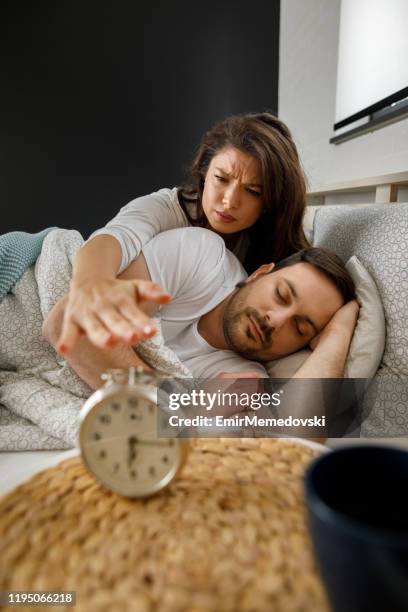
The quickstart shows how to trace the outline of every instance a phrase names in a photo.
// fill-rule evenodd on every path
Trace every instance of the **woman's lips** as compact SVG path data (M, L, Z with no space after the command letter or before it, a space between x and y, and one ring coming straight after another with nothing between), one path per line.
M219 220L226 223L231 223L237 220L232 216L217 210L216 209L215 213Z

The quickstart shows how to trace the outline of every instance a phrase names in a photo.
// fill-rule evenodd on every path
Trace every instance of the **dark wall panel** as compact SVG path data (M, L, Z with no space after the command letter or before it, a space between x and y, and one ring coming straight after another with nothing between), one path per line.
M116 2L80 0L52 2L7 1L0 3L0 183L1 233L17 229L36 231L51 225L77 228L86 236L93 229L102 225L129 199L164 186L173 186L179 183L203 132L215 121L231 113L260 110L277 110L278 85L279 1L180 2L120 0Z

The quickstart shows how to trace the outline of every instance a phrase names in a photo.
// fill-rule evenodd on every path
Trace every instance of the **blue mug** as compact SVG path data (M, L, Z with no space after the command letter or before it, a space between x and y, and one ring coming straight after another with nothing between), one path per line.
M337 612L408 612L408 452L394 448L368 445L344 448L327 453L312 462L305 475L306 498L308 510L310 531L318 566L333 610Z

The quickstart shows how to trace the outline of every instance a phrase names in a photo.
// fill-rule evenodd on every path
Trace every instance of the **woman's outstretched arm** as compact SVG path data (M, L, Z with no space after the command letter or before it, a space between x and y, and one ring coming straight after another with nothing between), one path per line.
M179 203L176 188L160 190L151 194L134 199L121 209L118 213L104 228L97 230L79 251L76 256L73 267L73 276L62 328L57 347L58 351L68 353L76 346L82 330L94 346L101 348L110 347L112 342L120 341L131 345L145 340L155 333L155 329L148 317L139 308L136 301L151 300L159 304L169 302L169 296L156 286L146 284L135 284L135 279L150 280L150 276L142 271L130 277L122 277L138 258L144 245L161 232L179 227L190 225Z
M138 306L138 302L149 300L157 304L167 303L171 297L155 283L150 282L150 277L145 264L134 270L133 280L127 279L125 271L120 278L116 278L121 258L121 246L114 236L100 234L83 246L76 255L73 266L73 274L70 291L67 297L60 334L55 348L62 353L68 353L73 350L81 335L85 334L96 347L103 348L111 347L119 341L130 345L138 343L154 335L156 328L147 314Z

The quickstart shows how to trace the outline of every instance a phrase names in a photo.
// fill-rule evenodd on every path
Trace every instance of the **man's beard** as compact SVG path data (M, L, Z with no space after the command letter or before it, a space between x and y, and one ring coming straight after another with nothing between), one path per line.
M223 320L223 331L225 339L230 349L246 359L253 360L261 360L260 353L272 346L272 330L260 315L257 310L245 305L246 297L249 288L246 284L232 297L225 309ZM263 337L263 341L262 345L253 348L247 347L251 337L248 333L249 321L249 316L256 323ZM248 337L248 342L245 341Z

